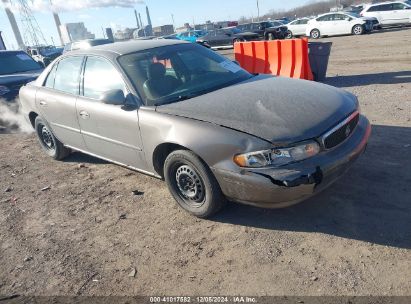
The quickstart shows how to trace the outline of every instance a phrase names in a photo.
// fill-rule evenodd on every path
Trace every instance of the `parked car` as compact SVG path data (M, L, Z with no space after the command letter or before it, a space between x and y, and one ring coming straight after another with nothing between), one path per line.
M307 24L310 19L308 18L299 18L301 19L297 19L291 22L286 25L288 30L287 29L287 34L286 38L290 39L291 38L293 37L304 36L306 35L306 30Z
M35 61L39 63L44 67L48 66L51 62L63 53L63 49L61 48L57 48L54 46L49 46L37 46L29 47L27 48L27 52Z
M182 208L199 217L208 217L221 209L227 199L263 207L285 207L312 196L328 186L344 173L365 148L371 128L367 119L361 115L357 98L353 94L324 84L269 75L253 75L217 53L193 43L166 39L160 40L122 42L65 54L45 70L36 82L23 87L20 91L21 110L36 131L42 149L54 159L63 159L74 149L165 180L172 195Z
M349 6L347 9L343 10L348 13L353 13L358 14L364 9L364 5L353 5Z
M329 13L321 15L314 19L308 21L306 31L306 35L314 39L317 39L323 36L342 35L347 34L360 35L373 30L373 24L372 20L358 18L353 15L342 12L336 13Z
M198 43L205 44L209 46L214 48L219 47L233 46L234 42L250 41L259 39L259 35L255 33L242 32L235 27L220 29L209 31L206 35L199 38L197 40Z
M30 57L28 54L22 51L2 51L0 53L0 99L8 101L12 101L17 96L21 86L36 79L43 70L43 66Z
M114 43L113 42L113 41L109 39L85 39L87 40L82 40L69 43L65 45L63 53L65 53L71 51L82 49L87 49L95 46Z
M181 32L183 33L178 33L176 36L177 39L194 43L196 42L198 38L203 36L207 34L207 32L202 30L190 30L192 31Z
M241 24L236 27L243 32L250 32L258 34L261 39L269 40L278 39L284 39L287 35L287 27L281 23L276 21L271 22L267 21L263 22L251 23Z
M411 23L411 5L406 2L387 2L375 4L367 5L365 6L364 10L361 11L360 15L366 17L375 17L381 25L409 24Z

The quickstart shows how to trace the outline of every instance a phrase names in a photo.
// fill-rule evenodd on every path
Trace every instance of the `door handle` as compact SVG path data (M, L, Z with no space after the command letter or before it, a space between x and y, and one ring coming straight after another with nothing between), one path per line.
M79 114L83 119L88 119L90 116L88 112L84 111L80 111Z
M46 106L47 104L47 102L43 100L42 100L38 103L42 106Z

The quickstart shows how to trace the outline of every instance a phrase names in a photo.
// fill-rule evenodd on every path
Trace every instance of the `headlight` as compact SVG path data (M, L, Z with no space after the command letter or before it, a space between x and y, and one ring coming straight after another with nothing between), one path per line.
M259 151L236 155L233 159L236 164L241 167L250 167L255 168L273 165L277 166L299 161L309 158L319 153L320 147L318 143L314 141L308 141L295 146L290 147L286 148L276 148L268 150Z
M4 95L10 92L10 89L8 87L4 86L0 86L0 96Z

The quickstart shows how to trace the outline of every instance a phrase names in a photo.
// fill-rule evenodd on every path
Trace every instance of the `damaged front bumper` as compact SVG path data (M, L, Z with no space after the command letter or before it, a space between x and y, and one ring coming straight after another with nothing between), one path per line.
M279 208L292 205L308 198L329 186L345 173L350 166L365 149L369 137L371 132L371 127L369 121L363 116L361 116L355 130L345 141L338 146L330 150L323 151L314 157L300 162L276 168L272 167L254 169L252 168L243 169L237 172L214 168L212 169L218 181L223 192L229 200L238 202L268 208Z

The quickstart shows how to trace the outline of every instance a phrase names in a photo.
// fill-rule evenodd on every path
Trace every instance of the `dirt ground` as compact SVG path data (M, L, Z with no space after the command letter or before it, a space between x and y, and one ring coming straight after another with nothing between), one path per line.
M358 295L411 295L411 32L409 28L391 30L358 37L351 36L326 39L333 42L327 83L344 88L358 95L362 110L373 124L373 132L366 152L343 178L323 193L294 207L278 210L267 210L232 204L211 220L200 220L189 215L176 205L163 182L78 153L61 162L51 160L41 152L33 134L0 134L0 294L47 295Z

